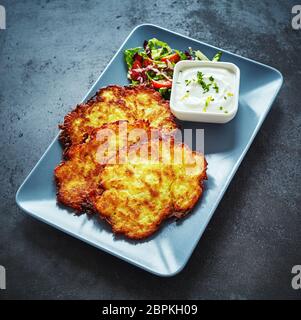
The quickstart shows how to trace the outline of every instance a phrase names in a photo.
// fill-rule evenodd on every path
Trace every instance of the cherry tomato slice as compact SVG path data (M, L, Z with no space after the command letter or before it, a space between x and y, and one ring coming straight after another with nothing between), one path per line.
M168 60L171 62L174 62L175 63L179 61L180 59L180 57L178 53L174 53L174 54L169 55L162 58L161 61L167 62L165 61Z
M172 82L168 80L161 80L155 81L157 80L151 80L152 82L152 84L155 89L166 88L171 88L172 84Z

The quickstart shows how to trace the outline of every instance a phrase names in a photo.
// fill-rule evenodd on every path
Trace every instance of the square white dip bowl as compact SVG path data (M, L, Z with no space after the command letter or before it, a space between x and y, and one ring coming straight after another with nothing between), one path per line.
M240 70L234 63L205 61L195 61L186 60L178 62L175 66L170 102L171 112L179 119L189 121L215 123L226 123L233 119L237 113L238 107L240 76Z

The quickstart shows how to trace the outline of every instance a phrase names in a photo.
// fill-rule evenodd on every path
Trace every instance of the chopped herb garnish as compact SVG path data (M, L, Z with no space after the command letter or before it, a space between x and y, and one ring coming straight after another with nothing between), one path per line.
M210 82L211 83L206 83L204 79L204 74L202 72L198 72L197 75L197 83L201 85L203 89L203 93L207 93L210 89L211 86L213 86L213 88L216 92L217 94L219 91L219 87L217 85L213 76L211 76L208 78Z
M216 82L214 82L213 87L215 89L216 93L219 93L219 87L218 87Z
M205 93L209 91L211 84L210 82L210 84L206 84L206 83L203 78L203 76L204 76L202 72L198 71L197 74L197 79L198 85L199 83L202 87L204 91L203 93Z
M206 109L209 105L211 101L213 101L215 100L211 97L213 96L208 96L205 103L205 105Z
M198 71L197 74L198 80L199 78L203 79L204 74L200 71Z
M227 93L228 97L230 97L234 96L234 94L230 92Z
M224 99L227 100L227 98L228 97L224 96Z
M191 80L186 80L188 79L185 80L186 86L188 86L191 82Z
M205 102L205 105L203 109L203 112L207 112L207 109L210 103L211 102L215 100L211 97L213 96L208 96Z
M226 110L223 112L226 114L229 112Z
M186 91L185 95L179 99L182 101L187 98L189 97L189 91Z
M220 105L219 110L223 110L223 107L221 106Z

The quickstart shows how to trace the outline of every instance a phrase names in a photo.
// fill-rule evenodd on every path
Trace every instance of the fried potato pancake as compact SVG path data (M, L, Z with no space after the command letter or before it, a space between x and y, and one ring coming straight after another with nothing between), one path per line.
M163 99L159 93L153 89L144 86L124 87L113 85L99 90L95 96L86 103L78 105L75 109L65 116L64 123L60 126L61 130L60 139L65 148L84 142L91 133L93 129L101 126L107 123L114 122L118 120L126 120L133 124L137 120L148 120L151 127L161 128L170 131L176 129L177 127L169 107L169 103Z
M111 224L113 232L121 234L133 239L143 239L154 233L165 219L172 216L180 218L190 211L195 205L203 192L203 181L207 179L206 172L207 164L203 155L192 150L184 144L176 142L174 136L177 126L171 113L168 102L163 99L159 93L152 89L142 86L129 87L109 86L98 91L96 95L86 103L79 105L65 117L60 138L65 148L64 153L64 160L55 168L55 179L57 187L57 198L59 202L74 209L79 213L94 213Z
M74 145L69 148L65 155L65 160L55 168L55 178L57 186L57 198L59 202L72 208L78 212L91 211L89 203L89 194L93 191L94 193L98 191L101 179L101 173L103 169L103 165L116 154L118 150L132 145L138 142L149 138L151 133L151 128L147 121L141 120L130 125L127 121L119 121L107 124L92 131L90 136L86 143Z
M89 194L91 203L97 213L111 224L114 233L119 233L133 239L140 239L150 236L158 229L162 221L173 215L179 218L187 213L193 208L203 192L203 181L207 178L206 173L207 164L203 155L192 151L184 144L176 143L172 137L168 139L151 140L147 143L142 143L128 152L127 162L119 164L107 163L104 167L99 181L103 189L102 193Z

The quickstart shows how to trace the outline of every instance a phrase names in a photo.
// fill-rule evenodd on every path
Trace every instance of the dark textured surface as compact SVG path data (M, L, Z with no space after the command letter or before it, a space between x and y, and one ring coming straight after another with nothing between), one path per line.
M301 298L301 290L295 292L291 287L291 266L301 263L301 216L299 206L301 202L301 153L300 149L301 133L300 91L301 77L301 57L300 53L301 31L293 31L291 27L291 8L295 1L93 1L2 1L7 11L7 31L0 30L0 121L1 125L0 262L7 270L7 291L0 291L0 298L52 298L112 299L117 298L196 298L239 299L262 298ZM133 27L144 22L154 23L273 66L283 73L285 81L280 94L188 264L180 274L172 278L158 278L89 246L29 217L17 208L14 197L17 189L57 133L57 126L65 113L83 97Z

